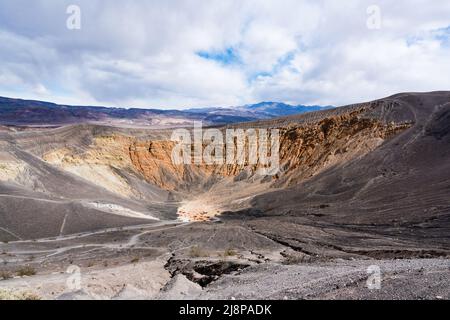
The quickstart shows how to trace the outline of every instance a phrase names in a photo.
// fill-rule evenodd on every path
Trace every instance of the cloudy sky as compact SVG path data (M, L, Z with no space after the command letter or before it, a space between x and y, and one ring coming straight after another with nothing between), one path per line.
M357 1L241 0L187 0L183 1L121 0L75 0L65 1L43 0L0 0L0 95L53 101L58 103L135 107L180 108L208 106L230 106L263 101L280 101L297 104L327 104L340 105L374 99L405 91L450 90L450 0L417 0L399 1L385 0ZM74 21L67 11L68 5L77 5L81 11L81 29L67 29L67 20Z

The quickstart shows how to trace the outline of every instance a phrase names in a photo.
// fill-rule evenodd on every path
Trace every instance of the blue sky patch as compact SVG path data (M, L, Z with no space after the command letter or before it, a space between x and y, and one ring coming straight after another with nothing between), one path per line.
M450 44L450 26L446 26L448 27L432 30L429 31L426 36L422 35L420 36L412 36L407 38L406 41L407 45L410 46L417 44L426 39L430 39L438 40L442 44L446 46Z
M230 47L228 48L227 48L223 51L201 51L197 52L197 55L202 58L215 61L224 65L239 64L241 61L239 56L234 48Z
M260 77L270 77L279 72L281 71L283 67L285 67L291 63L291 62L295 57L295 51L292 51L288 53L279 58L277 62L270 71L266 71L258 72L254 73L247 78L250 83L254 81Z
M434 38L445 44L449 44L450 42L450 26L448 26L445 28L438 29L433 32Z

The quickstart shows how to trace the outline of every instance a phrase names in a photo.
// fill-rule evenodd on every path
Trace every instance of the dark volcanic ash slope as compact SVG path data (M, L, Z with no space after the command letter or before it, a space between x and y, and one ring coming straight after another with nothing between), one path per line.
M252 209L237 217L252 215L247 224L257 231L281 243L288 244L298 251L320 254L356 253L374 257L428 256L439 255L441 250L450 250L450 92L434 92L425 94L414 93L397 95L367 104L357 105L346 108L363 109L360 117L380 120L384 123L410 123L411 127L386 140L373 151L344 163L338 164L290 188L258 196L252 202ZM298 122L305 122L306 117L298 117ZM293 118L282 120L287 123ZM309 116L319 116L318 112Z

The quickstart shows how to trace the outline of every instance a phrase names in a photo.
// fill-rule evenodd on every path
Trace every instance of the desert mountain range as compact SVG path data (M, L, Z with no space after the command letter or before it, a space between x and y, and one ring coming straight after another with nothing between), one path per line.
M212 107L181 110L122 108L60 105L47 102L0 97L0 124L20 126L56 126L87 123L105 125L124 126L128 127L161 128L190 125L194 121L202 121L206 125L215 125L251 121L266 119L334 108L330 106L316 106L292 105L276 102L263 102L256 104L223 108Z

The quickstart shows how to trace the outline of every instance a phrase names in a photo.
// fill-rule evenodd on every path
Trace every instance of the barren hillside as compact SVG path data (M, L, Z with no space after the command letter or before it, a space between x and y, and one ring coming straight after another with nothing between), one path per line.
M280 130L280 171L274 176L260 175L257 169L263 165L260 158L256 165L208 165L204 164L176 165L171 161L171 130L153 130L85 124L51 129L30 128L26 130L5 127L0 130L0 236L4 275L26 265L40 273L26 284L45 298L73 298L78 296L64 295L64 277L50 275L74 263L85 270L90 288L78 294L86 298L183 298L188 291L191 298L291 298L360 296L389 298L442 295L447 296L450 289L438 280L448 275L448 256L450 252L450 92L401 94L375 101L314 113L271 120L224 126L218 128L267 128ZM378 263L389 270L387 289L374 296L364 291L339 289L343 286L358 286L364 277L366 263ZM267 276L271 285L265 292L255 292L244 283L258 275ZM306 287L286 276L292 272L308 276L296 280L311 278L311 287ZM405 275L412 281L401 286L410 290L399 293L393 289ZM1 282L7 287L23 288L18 279ZM426 266L435 273L417 277ZM267 283L262 280L250 280L257 286L267 287ZM411 259L402 263L385 260L394 259ZM337 269L341 276L330 277ZM433 283L422 290L423 283ZM118 272L123 278L114 278Z

